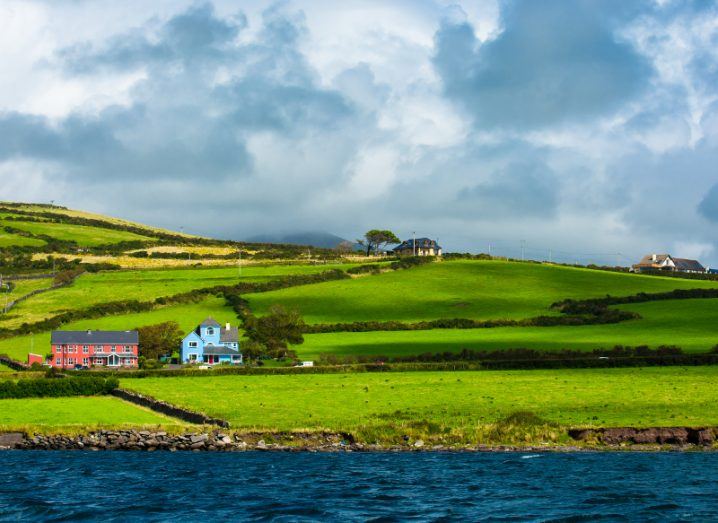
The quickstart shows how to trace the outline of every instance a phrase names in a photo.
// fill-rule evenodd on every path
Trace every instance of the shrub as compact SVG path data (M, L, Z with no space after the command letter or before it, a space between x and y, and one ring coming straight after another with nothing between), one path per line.
M38 378L34 379L21 379L16 382L8 380L0 382L0 399L18 398L41 397L88 396L106 394L119 387L119 382L117 378L108 378L88 376L59 379Z

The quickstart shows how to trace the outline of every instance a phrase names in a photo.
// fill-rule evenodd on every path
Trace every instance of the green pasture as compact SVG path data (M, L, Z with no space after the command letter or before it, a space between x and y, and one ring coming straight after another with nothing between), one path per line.
M181 425L178 421L112 397L100 396L94 397L31 398L21 399L0 399L0 431L21 430L29 432L61 432L66 433L75 431L82 432L86 430L137 427L152 427Z
M477 437L483 425L494 423L516 412L531 412L548 422L566 426L627 426L718 425L718 386L718 367L654 367L650 368L534 371L425 372L238 376L123 379L121 385L132 390L229 420L234 429L287 431L324 429L351 432L370 442L375 438L396 438L405 433L428 437L458 432L469 438Z
M549 313L548 307L554 302L566 298L586 298L613 295L628 295L640 292L657 292L683 288L717 287L718 282L639 275L539 264L498 261L475 261L462 260L439 262L406 270L394 271L378 275L285 289L247 296L253 311L261 316L274 304L281 304L300 311L308 323L326 323L383 320L417 321L444 318L498 319L517 319Z
M10 373L14 372L14 370L1 363L0 364L0 373Z
M335 268L350 268L351 264L334 264L332 265L292 265L250 266L242 267L240 276L239 268L234 267L111 271L82 274L72 285L35 296L19 304L5 316L0 315L0 327L15 328L22 324L38 321L65 311L85 308L96 304L122 300L131 300L148 301L163 296L168 296L201 288L235 284L240 281L259 282L286 275L316 273Z
M127 241L151 241L152 238L125 231L80 225L67 224L63 223L0 220L0 226L7 226L37 235L45 235L62 241L75 241L79 246L90 247L111 244Z
M169 321L175 321L179 323L184 332L188 332L208 316L212 316L216 320L222 324L229 322L235 326L239 323L233 310L226 306L223 298L212 297L196 303L184 304L168 306L147 312L111 316L95 319L73 322L63 326L63 330L84 330L88 329L123 330L129 330L139 327ZM26 361L28 353L32 352L43 355L50 352L50 332L42 332L33 335L21 336L4 339L0 339L0 354L5 354L19 361Z
M16 299L29 293L36 290L50 288L53 283L53 278L42 278L40 279L18 280L12 281L13 289L10 293L2 292L0 294L0 300L2 300L0 306L4 305L5 296L11 301Z
M46 244L43 240L21 236L17 234L8 233L0 229L0 248L15 246L25 246L40 247Z
M615 324L578 326L538 327L506 327L482 329L438 329L422 331L377 331L358 333L349 332L305 335L305 344L294 347L302 359L315 359L324 353L340 356L362 355L383 356L399 356L425 353L458 352L465 348L475 350L495 350L515 348L528 348L542 350L558 350L562 349L591 350L598 348L611 348L616 345L638 346L647 345L655 348L661 345L676 345L688 352L707 351L718 344L718 299L694 299L690 300L675 300L626 305L620 307L640 313L643 318Z

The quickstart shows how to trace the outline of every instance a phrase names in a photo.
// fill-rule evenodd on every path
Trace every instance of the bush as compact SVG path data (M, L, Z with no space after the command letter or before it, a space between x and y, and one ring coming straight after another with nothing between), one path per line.
M16 382L8 380L0 382L0 399L42 397L88 396L106 394L119 387L119 382L117 378L90 377L73 377L62 379L39 378L35 379L21 379Z

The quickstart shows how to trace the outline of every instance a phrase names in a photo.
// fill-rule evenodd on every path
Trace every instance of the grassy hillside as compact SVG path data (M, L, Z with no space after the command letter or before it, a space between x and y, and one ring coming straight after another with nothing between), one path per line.
M657 292L683 288L718 287L718 282L655 277L539 264L497 261L461 261L439 262L407 270L390 272L377 276L322 283L308 287L298 287L248 296L252 310L259 315L264 314L270 306L277 303L299 310L308 323L328 323L379 320L395 320L414 321L447 318L494 319L503 318L519 319L548 313L550 304L561 299L600 297L609 294L618 296L646 292Z
M26 322L34 322L65 311L85 308L97 304L121 300L132 300L149 301L162 296L167 296L201 288L235 284L240 281L257 282L291 274L305 274L316 273L335 268L348 268L353 265L275 265L242 267L241 278L237 267L148 270L126 271L112 271L83 274L70 286L34 296L13 308L7 316L0 316L0 327L16 327Z
M303 359L315 359L325 353L340 356L365 355L400 356L425 353L457 352L463 349L488 350L527 348L542 350L554 350L569 349L590 351L599 348L611 348L616 345L636 346L647 345L654 348L663 345L676 345L688 352L704 352L718 344L718 330L715 325L718 314L718 300L709 299L705 300L683 300L635 304L621 308L641 313L642 319L615 324L578 326L540 327L507 327L484 329L438 329L426 331L411 331L313 334L305 336L305 343L295 348Z
M230 420L234 428L279 430L318 429L343 430L358 434L365 441L415 434L422 437L458 437L480 442L485 426L516 412L531 412L550 422L565 426L684 426L718 425L718 411L713 407L718 399L718 367L670 368L541 371L424 372L327 375L249 376L136 379L122 380L122 386L177 404Z
M91 247L128 241L149 241L153 238L130 232L80 225L57 223L10 221L0 219L0 226L6 226L36 235L45 235L63 241L73 241L83 247ZM33 238L23 238L23 240L40 241Z

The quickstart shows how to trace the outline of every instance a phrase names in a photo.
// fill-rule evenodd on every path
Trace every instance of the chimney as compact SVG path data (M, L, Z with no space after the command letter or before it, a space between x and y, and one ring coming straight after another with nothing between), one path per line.
M93 334L92 333L92 332L89 328L87 331L88 336L89 335Z
M228 332L230 329L230 324L231 323L227 322L225 328Z
M657 260L657 256L656 254L652 254L651 258L653 262L656 262Z

